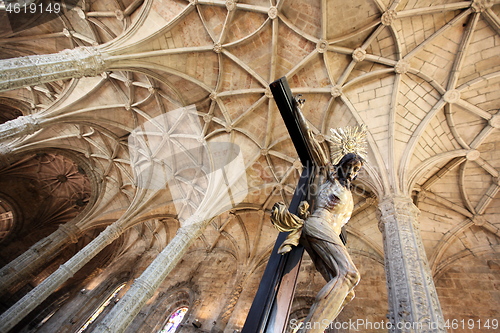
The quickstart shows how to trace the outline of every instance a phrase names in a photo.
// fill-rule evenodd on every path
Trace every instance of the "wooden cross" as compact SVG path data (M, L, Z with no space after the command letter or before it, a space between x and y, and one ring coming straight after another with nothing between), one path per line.
M278 249L288 234L283 232L279 234L255 297L242 330L242 333L279 333L285 331L294 294L297 279L304 250L303 246L299 245L295 247L289 252L283 255L277 253ZM314 174L314 160L310 153L306 138L293 111L294 103L292 93L285 76L270 84L271 91L284 121L301 162L303 166L303 170L289 208L290 213L297 214L297 209L301 201L306 200L309 188L309 184Z

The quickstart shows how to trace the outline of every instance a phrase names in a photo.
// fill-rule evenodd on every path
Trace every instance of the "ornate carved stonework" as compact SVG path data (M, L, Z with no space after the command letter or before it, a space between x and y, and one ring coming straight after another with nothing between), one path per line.
M402 59L398 61L394 68L396 73L401 74L407 73L410 68L410 64L407 60L403 59Z
M222 51L222 45L220 43L216 43L215 45L214 43L213 49L215 53L221 53Z
M231 0L227 0L226 3L226 7L228 11L232 11L236 9L236 5L235 1Z
M364 60L366 56L366 52L365 50L361 48L358 48L354 50L352 54L353 60L356 62L360 62Z
M268 14L269 18L273 20L277 18L278 16L278 11L276 7L275 6L271 6L268 12Z
M336 85L331 88L331 93L332 97L337 97L341 96L343 92L342 87L343 86L337 85Z
M389 295L389 319L393 325L391 332L445 332L443 316L421 238L417 220L419 213L418 209L409 198L396 197L383 200L379 205L380 220L379 227L383 234L385 254L385 265Z
M489 9L493 6L494 2L495 1L489 0L474 0L471 5L471 7L473 10L473 11L481 13Z
M0 60L0 91L5 91L38 84L60 80L74 78L79 78L85 76L95 76L104 71L106 65L103 56L97 47L78 47L78 48L66 50L54 54L30 56Z
M393 22L396 19L397 15L396 11L393 10L389 10L382 14L381 20L382 24L386 26L390 26Z
M460 92L457 90L448 90L443 96L444 101L448 103L457 103L460 98Z
M317 49L319 53L324 53L326 50L328 46L328 42L325 40L321 40L323 39L319 40L316 46L316 50Z
M31 115L25 116L20 116L12 120L10 120L0 125L0 140L4 140L7 138L19 135L29 135L34 133L40 129L39 119L38 119Z

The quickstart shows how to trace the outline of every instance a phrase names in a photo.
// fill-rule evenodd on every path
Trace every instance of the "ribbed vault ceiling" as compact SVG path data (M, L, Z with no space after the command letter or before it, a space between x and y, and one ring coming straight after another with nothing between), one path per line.
M82 7L71 10L66 17L28 30L2 36L0 58L50 53L77 46L96 45L104 54L110 71L99 77L53 83L2 93L4 99L27 106L29 113L44 117L43 129L4 145L14 154L49 148L72 150L85 156L99 185L95 194L95 207L83 226L87 228L121 217L130 205L141 214L172 214L168 191L156 192L135 187L126 138L132 130L156 117L183 106L195 104L205 140L234 142L243 150L250 193L235 212L239 218L220 219L196 246L209 249L219 245L234 252L235 258L261 255L251 249L251 241L268 221L261 216L250 218L252 211L267 210L277 201L289 201L300 171L300 164L268 88L269 83L283 76L287 77L294 94L302 94L306 101L304 112L319 140L327 147L329 128L366 123L369 130L369 162L356 185L356 208L349 230L359 251L382 259L382 238L377 226L375 198L381 200L388 195L413 196L421 210L420 227L429 258L436 274L453 262L473 253L499 253L499 208L500 80L500 5L493 1L402 1L362 0L348 1L183 1L165 0L161 1L84 1ZM239 238L245 239L246 247L236 244ZM234 230L233 238L226 230Z

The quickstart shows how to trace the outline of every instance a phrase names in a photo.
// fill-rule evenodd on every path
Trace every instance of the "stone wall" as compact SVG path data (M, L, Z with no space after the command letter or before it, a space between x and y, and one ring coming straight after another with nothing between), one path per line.
M452 264L436 281L436 286L446 323L450 326L448 330L449 333L482 332L500 332L500 260L498 256L488 255L483 256L468 256L461 259Z

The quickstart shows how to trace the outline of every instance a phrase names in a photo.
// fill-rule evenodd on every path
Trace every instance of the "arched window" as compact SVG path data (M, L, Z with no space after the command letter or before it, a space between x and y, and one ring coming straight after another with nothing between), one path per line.
M111 302L125 285L126 284L123 284L118 287L115 290L101 305L92 315L85 323L76 333L81 333L85 331L88 327L88 326L92 324Z
M177 309L173 312L171 314L165 325L158 333L171 333L175 332L177 328L182 321L184 317L188 310L188 307L184 306Z

